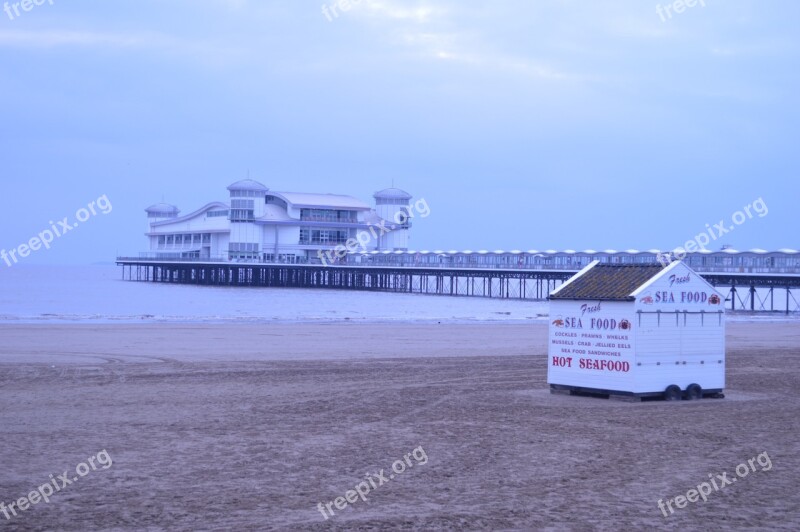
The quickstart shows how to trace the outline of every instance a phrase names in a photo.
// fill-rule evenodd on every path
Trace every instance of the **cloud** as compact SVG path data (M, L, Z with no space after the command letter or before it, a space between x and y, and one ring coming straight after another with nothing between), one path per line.
M386 0L367 0L365 3L365 13L369 16L393 20L408 21L419 23L426 23L445 14L447 10L424 3L419 4L417 7L408 8Z
M422 0L410 8L407 2L402 4L388 0L364 0L358 3L351 0L350 8L347 13L375 30L375 34L391 45L412 50L420 59L434 61L446 61L472 69L501 70L526 76L552 80L565 80L573 77L541 62L497 51L492 51L487 36L481 29L481 13L458 4L440 2L433 4ZM465 18L469 24L462 24Z
M148 34L111 34L86 31L48 30L11 30L0 32L0 46L32 48L47 48L69 46L104 46L127 47L149 47L170 44L163 36Z
M218 42L214 40L196 40L155 32L126 32L114 33L80 30L9 30L0 32L0 48L11 48L31 50L46 50L70 48L88 48L104 51L111 49L117 50L148 51L168 56L176 56L198 63L215 66L229 65L245 57L242 49L233 46L228 42Z

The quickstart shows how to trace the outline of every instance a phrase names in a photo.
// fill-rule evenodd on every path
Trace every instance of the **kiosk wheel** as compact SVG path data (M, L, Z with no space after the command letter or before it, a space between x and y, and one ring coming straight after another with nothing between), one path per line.
M679 386L675 385L670 385L665 389L664 394L664 399L667 401L680 401L682 398L682 392Z
M697 400L702 399L703 395L701 386L695 383L688 385L686 392L686 396L687 400Z

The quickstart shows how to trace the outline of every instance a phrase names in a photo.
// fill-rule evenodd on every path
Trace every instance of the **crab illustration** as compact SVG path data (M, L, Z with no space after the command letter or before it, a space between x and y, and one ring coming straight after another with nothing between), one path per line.
M632 329L632 325L628 320L624 319L622 320L621 320L619 324L619 328L622 330L627 330Z
M649 295L647 295L640 299L641 303L645 304L650 305L654 303L653 297Z
M709 304L712 305L716 305L720 304L721 301L719 296L715 294L712 294L708 299Z
M560 318L556 319L551 323L557 327L563 327L564 325L564 320Z

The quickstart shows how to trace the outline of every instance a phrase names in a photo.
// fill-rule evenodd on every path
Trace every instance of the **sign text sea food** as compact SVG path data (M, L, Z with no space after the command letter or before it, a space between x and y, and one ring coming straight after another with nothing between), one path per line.
M715 293L708 294L699 284L692 283L692 276L689 272L684 274L672 274L667 278L668 284L655 287L653 291L648 291L642 294L638 301L644 305L663 304L707 304L713 306L721 305L721 298Z
M630 361L625 359L632 355L632 347L629 336L633 326L629 320L623 318L615 317L614 310L606 311L602 302L587 302L575 307L574 315L559 315L552 322L550 345L551 365L557 368L575 368L591 370L618 372L630 372Z

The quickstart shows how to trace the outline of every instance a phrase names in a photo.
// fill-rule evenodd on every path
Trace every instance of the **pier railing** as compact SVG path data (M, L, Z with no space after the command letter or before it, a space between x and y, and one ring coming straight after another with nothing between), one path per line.
M337 260L331 263L332 266L353 267L395 268L450 269L534 271L570 271L577 272L587 264L526 264L520 265L516 264L434 263L392 264L377 263L360 261L351 257L343 260ZM117 262L149 262L158 263L165 262L188 263L257 264L282 265L287 264L324 265L320 259L313 258L306 261L297 261L250 259L232 259L220 256L212 257L175 257L153 256L121 256L117 258ZM748 267L712 266L699 269L701 273L716 274L755 274L778 275L800 275L800 269L796 268L772 267Z
M141 281L222 286L319 288L394 292L532 300L545 300L549 293L575 274L575 269L487 268L440 266L398 266L359 264L298 264L264 263L252 261L230 261L226 259L190 258L160 259L119 257L116 262L123 268L123 279ZM732 310L788 312L800 311L796 294L800 287L800 275L774 273L698 272L724 295Z

